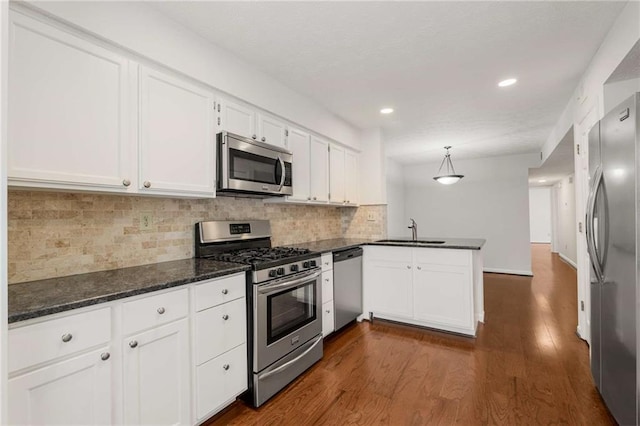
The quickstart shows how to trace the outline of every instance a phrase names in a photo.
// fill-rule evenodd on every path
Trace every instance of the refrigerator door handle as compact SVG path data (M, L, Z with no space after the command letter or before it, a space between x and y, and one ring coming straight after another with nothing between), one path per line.
M587 209L586 227L587 245L591 263L599 283L603 281L603 277L602 266L599 259L595 242L594 211L598 193L602 182L603 174L601 166L598 166L595 171L593 184L588 198Z

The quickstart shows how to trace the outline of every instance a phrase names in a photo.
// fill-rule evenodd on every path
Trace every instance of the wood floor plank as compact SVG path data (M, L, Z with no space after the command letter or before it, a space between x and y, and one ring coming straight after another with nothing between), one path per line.
M485 274L485 323L480 325L475 339L378 320L351 325L326 339L323 359L284 390L257 410L238 402L204 424L211 425L454 425L540 425L545 424L594 425L615 425L601 399L590 376L588 345L575 335L577 323L577 291L575 270L549 251L549 245L532 244L533 278L499 274Z

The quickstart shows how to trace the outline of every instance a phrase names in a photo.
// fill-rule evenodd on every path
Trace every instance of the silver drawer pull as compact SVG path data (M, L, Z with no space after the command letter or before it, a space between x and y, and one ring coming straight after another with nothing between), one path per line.
M110 358L110 354L109 352L105 352L101 354L101 359L104 361L108 360Z
M136 348L138 346L138 342L136 340L132 340L134 341L129 342L129 346L132 348Z
M325 278L325 281L328 282L331 280L329 278Z
M223 296L224 295L228 294L228 289L223 289L222 292Z
M130 186L131 182L129 179L123 179L123 183L122 181L123 186L128 187Z
M161 307L157 309L158 314L162 315L163 314L165 313L165 308L163 307Z
M73 337L72 334L68 333L62 336L62 340L65 344L66 343L72 340Z
M229 316L226 314L225 313L222 317L222 319L226 321L227 320L229 319Z
M326 310L327 315L328 314L332 312L330 310Z
M229 364L225 364L224 363L223 368L225 371L228 370L229 370L230 366Z
M150 181L144 181L143 186L146 188L150 188L151 186L151 185Z

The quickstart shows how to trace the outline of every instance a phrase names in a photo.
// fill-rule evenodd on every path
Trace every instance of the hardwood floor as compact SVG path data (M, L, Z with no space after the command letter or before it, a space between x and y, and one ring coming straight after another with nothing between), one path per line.
M452 424L473 425L477 424L532 425L562 424L581 425L605 425L616 424L604 406L593 384L590 373L587 344L576 336L576 272L556 255L551 254L548 245L534 244L532 248L534 278L485 273L485 324L480 326L477 338L472 339L380 321L353 324L325 341L325 357L295 382L256 411L239 401L210 421L208 425L309 425L384 424L389 425Z

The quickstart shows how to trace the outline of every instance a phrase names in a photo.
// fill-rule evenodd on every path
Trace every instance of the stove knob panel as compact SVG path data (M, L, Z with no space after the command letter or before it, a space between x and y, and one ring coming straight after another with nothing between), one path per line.
M305 261L304 263L303 261L303 268L308 268L310 267L310 263L309 261Z
M283 267L281 267L277 269L277 275L284 275L285 271Z
M299 266L296 264L294 264L290 266L290 271L293 272L297 272L299 270Z
M275 269L271 269L273 270L269 270L268 276L271 277L276 277L277 275L277 273Z
M315 260L311 260L310 263L310 267L316 267L317 265L316 261Z

